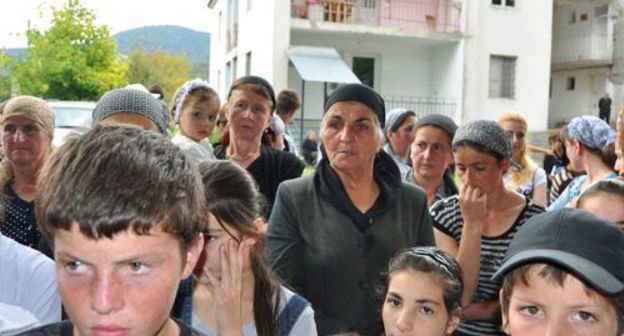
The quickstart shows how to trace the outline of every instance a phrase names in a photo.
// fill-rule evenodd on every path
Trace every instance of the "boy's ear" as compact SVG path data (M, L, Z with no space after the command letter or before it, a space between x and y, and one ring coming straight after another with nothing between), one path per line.
M188 277L194 269L202 253L204 246L204 239L203 234L200 233L189 245L186 250L186 259L182 274L182 278Z
M509 323L507 315L508 311L508 309L505 310L503 307L503 297L502 288L499 292L499 303L501 308L502 328L502 329L505 334L510 335L509 328Z

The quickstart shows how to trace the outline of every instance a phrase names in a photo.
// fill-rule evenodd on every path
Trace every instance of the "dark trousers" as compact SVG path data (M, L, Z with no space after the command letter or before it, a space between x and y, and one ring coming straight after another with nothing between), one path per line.
M603 120L608 124L610 124L610 111L608 110L600 110L599 113L599 118Z

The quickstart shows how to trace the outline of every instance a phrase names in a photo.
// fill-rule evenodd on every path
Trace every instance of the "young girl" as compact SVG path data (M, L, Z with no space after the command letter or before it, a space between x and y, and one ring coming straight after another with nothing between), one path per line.
M251 176L234 162L217 160L203 163L199 166L205 188L209 212L208 225L205 235L206 244L203 257L199 262L195 272L196 282L192 291L192 305L189 297L182 313L183 320L190 321L194 328L208 335L257 335L261 336L316 335L313 309L306 300L282 286L267 264L264 257L264 221L262 217L261 197Z
M176 92L171 103L175 122L179 127L180 131L172 138L172 142L179 146L191 159L197 163L215 158L211 144L207 139L210 135L215 125L220 106L220 101L216 92L211 88L207 82L200 79L194 79L183 84Z
M526 150L527 148L526 134L528 125L526 119L519 113L510 112L500 116L498 120L500 125L510 136L512 144L512 158L520 167L512 167L504 177L505 186L522 194L533 199L535 202L544 206L547 204L547 177L545 171L541 168L531 159Z
M475 120L459 127L454 135L453 146L454 160L461 183L459 194L439 201L430 208L434 227L437 247L453 255L461 266L464 285L462 304L462 319L455 336L501 336L498 297L498 293L501 283L490 278L496 272L504 257L505 253L515 234L529 218L545 210L529 198L505 187L502 179L509 167L512 154L511 142L506 132L495 121Z
M386 336L417 336L439 336L452 334L459 324L461 311L461 297L463 285L459 265L450 255L433 247L421 247L402 250L390 260L388 269L382 309L382 317Z

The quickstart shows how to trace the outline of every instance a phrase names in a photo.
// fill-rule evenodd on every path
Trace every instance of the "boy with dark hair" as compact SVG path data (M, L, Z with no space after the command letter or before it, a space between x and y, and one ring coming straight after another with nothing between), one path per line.
M284 136L285 147L284 150L296 155L298 154L295 142L288 130L288 126L292 123L296 113L301 107L301 99L295 90L285 89L278 94L276 106L276 113L281 119L286 126L286 132Z
M517 336L568 335L589 335L620 336L624 334L624 234L611 222L583 210L566 208L532 217L517 233L509 248L503 264L493 277L504 279L500 295L504 330L508 335Z
M163 335L200 335L186 325L169 317L180 280L190 275L203 248L202 230L204 221L201 214L205 214L202 182L197 170L180 150L165 137L132 126L117 125L97 125L82 137L70 139L50 157L39 179L39 193L35 200L37 220L43 232L53 242L58 286L69 320L31 330L23 335L111 335L140 336Z

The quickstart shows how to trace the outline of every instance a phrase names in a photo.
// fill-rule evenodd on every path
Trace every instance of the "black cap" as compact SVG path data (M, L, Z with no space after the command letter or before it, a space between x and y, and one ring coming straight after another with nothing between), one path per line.
M594 289L608 296L616 295L624 290L624 234L614 223L583 210L577 209L566 208L559 210L540 214L530 218L516 234L507 251L503 264L492 278L501 278L508 272L523 265L542 262L555 265L572 274L585 282Z
M444 115L438 114L429 114L418 119L414 125L414 132L418 129L425 126L435 126L441 128L448 135L451 143L453 139L456 131L458 127L454 121L449 117Z
M234 81L231 86L228 95L228 100L231 96L232 92L240 86L247 84L256 85L262 87L265 92L270 99L272 104L272 112L275 108L276 104L275 94L274 90L272 86L268 81L263 78L256 76L243 76Z
M375 91L371 88L365 85L357 83L349 84L341 86L332 92L332 93L328 98L325 105L324 112L327 112L332 105L338 102L351 101L359 102L370 108L376 115L382 129L385 127L385 103L382 97Z

